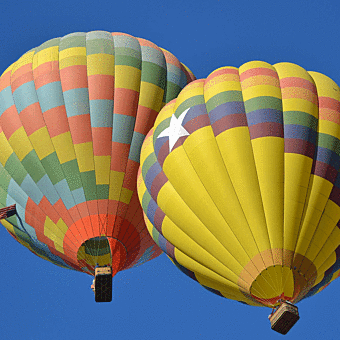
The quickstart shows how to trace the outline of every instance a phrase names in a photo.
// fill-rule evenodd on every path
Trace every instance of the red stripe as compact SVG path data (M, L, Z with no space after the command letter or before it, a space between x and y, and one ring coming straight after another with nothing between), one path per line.
M39 103L35 103L31 105L30 105L20 112L20 118L23 125L28 136L32 135L31 134L45 126L45 122L43 117Z
M241 82L247 79L252 77L261 75L265 76L269 76L279 79L277 74L276 71L272 70L268 68L264 68L258 67L260 68L253 68L243 72L244 73L240 73L240 78Z
M92 137L91 122L90 114L85 114L83 115L79 115L71 117L68 118L70 130L72 136L73 144L78 144L82 143L91 142L92 141Z

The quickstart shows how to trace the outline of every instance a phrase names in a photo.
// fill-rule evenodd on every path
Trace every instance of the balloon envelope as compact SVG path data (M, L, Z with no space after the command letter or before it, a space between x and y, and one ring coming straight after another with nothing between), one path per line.
M141 164L138 181L138 190L149 232L157 243L183 272L206 288L222 296L255 306L275 306L281 298L295 303L320 291L339 275L340 269L340 178L339 174L340 160L340 89L331 79L319 73L309 72L294 64L280 63L273 66L264 62L256 61L244 64L240 68L224 67L212 72L207 78L192 82L183 89L178 97L163 108L142 147Z
M60 266L93 274L95 265L112 265L113 273L141 264L158 256L161 252L147 233L136 191L136 179L141 145L162 106L168 101L176 97L180 90L194 78L191 72L170 53L145 40L121 33L97 32L75 33L48 41L40 46L29 51L7 69L0 79L0 208L16 203L17 214L1 222L14 238L37 255Z

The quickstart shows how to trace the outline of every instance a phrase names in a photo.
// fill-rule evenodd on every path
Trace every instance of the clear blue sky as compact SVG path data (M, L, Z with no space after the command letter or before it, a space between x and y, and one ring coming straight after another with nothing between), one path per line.
M1 31L0 65L1 73L25 52L49 39L80 31L102 30L123 32L147 39L172 52L193 71L197 78L203 78L216 68L223 66L238 66L250 60L262 60L273 64L282 60L298 64L307 70L322 72L340 84L339 57L340 53L339 28L340 1L311 1L289 0L283 1L203 0L124 0L98 1L61 0L57 2L37 0L33 1L11 0L2 3L0 13ZM271 331L268 319L269 309L248 306L213 295L178 271L164 255L140 267L119 273L114 280L114 302L107 304L96 304L90 286L92 279L88 275L59 268L35 256L9 236L4 228L0 226L0 340L79 339L97 339L101 338L121 340L186 339L278 339L283 336ZM340 287L340 280L334 282L321 293L299 304L301 319L285 338L290 339L317 339L328 340L339 339L340 324L337 316L340 310L340 299L337 293Z

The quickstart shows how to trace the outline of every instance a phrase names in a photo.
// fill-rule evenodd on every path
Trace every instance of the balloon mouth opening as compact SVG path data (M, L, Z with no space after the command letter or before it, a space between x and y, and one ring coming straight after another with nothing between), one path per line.
M127 251L124 245L118 240L114 238L106 236L98 236L89 239L84 242L83 243L78 250L77 255L78 262L83 271L91 275L95 275L95 269L98 267L103 267L108 266L112 268L112 277L123 267L127 257Z

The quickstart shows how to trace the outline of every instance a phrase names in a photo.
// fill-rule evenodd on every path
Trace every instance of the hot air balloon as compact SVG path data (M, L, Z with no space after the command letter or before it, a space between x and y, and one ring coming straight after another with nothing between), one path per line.
M59 266L93 275L98 273L98 280L94 287L97 301L110 301L112 297L110 281L116 272L140 265L158 256L162 252L154 243L146 229L136 190L136 181L141 145L162 106L177 96L180 90L194 78L191 72L170 53L147 40L120 33L95 31L87 33L75 33L47 41L40 46L27 52L3 73L0 79L0 202L2 223L14 238L38 256Z
M308 72L299 66L291 63L280 63L272 65L258 60L244 64L239 68L223 67L214 71L205 79L196 80L185 87L177 98L163 108L143 144L138 179L138 191L148 229L155 241L180 270L209 290L221 296L255 306L279 307L270 317L273 329L285 334L299 317L296 303L321 291L340 274L340 156L340 91L338 85L325 75L315 72Z

